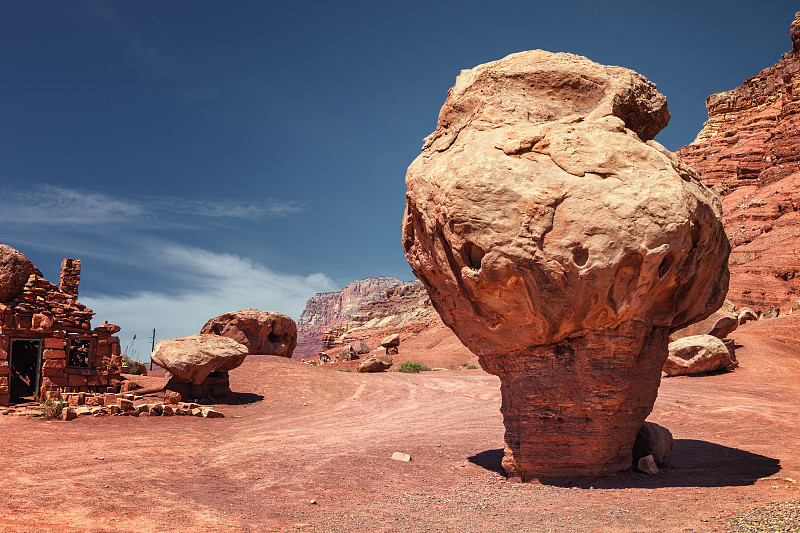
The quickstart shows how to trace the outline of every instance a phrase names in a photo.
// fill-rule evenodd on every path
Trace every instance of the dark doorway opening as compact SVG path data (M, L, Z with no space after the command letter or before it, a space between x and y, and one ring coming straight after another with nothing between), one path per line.
M34 401L34 397L39 385L41 362L41 340L21 339L12 339L9 364L10 370L9 382L10 402L15 403Z

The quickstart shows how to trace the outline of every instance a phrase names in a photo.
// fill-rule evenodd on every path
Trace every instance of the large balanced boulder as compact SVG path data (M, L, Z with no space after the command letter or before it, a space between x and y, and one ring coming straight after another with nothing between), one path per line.
M500 377L506 444L503 466L509 475L526 479L615 473L631 466L634 439L655 401L670 332L707 317L722 305L727 290L729 245L720 220L720 202L689 167L651 138L669 122L666 100L645 77L624 68L596 64L583 57L537 50L517 54L461 72L440 113L436 131L425 139L422 153L410 166L406 176L407 200L403 223L403 244L407 259L445 323L478 357L483 369Z
M212 372L228 372L241 365L248 353L248 348L235 340L222 336L210 334L196 334L190 336L159 341L155 346L151 356L152 361L167 370L175 378L183 382L198 385L202 384Z
M287 357L291 357L297 342L297 327L293 319L280 313L253 309L246 309L227 313L211 319L201 329L202 334L213 334L228 337L246 346L251 354L273 355Z
M720 371L730 371L738 366L738 361L721 339L711 335L697 335L682 338L670 343L668 347L668 357L663 366L663 370L668 376L687 375L698 375Z
M31 261L23 254L17 250L5 244L0 244L0 302L4 302L9 301L17 297L22 291L31 274L37 270Z

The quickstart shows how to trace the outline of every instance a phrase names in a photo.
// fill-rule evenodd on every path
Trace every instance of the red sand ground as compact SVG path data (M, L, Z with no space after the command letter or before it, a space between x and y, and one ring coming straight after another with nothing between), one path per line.
M232 389L249 395L250 405L219 405L226 419L101 417L62 422L0 415L0 532L178 531L185 532L336 531L500 531L723 531L728 517L768 503L800 499L800 312L794 316L747 324L734 333L741 365L734 373L696 378L665 378L651 419L669 428L676 439L672 467L655 477L631 472L609 479L559 485L508 483L499 472L503 436L498 379L479 370L368 374L347 373L268 356L251 356L231 374ZM390 460L393 451L410 453L412 463Z

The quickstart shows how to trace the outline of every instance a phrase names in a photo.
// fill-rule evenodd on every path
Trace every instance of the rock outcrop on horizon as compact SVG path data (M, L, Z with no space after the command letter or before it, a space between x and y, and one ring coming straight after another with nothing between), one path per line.
M710 95L705 102L710 117L693 142L677 151L678 155L699 173L703 182L720 195L723 207L723 220L732 248L730 260L731 281L728 298L740 306L748 306L759 312L776 305L784 315L800 293L800 12L791 25L792 51L785 53L778 62L745 81L738 88Z
M722 305L727 287L729 246L720 219L720 200L700 182L696 173L651 138L669 121L666 100L646 78L626 68L599 65L583 57L538 50L520 53L461 72L441 111L436 131L425 140L422 153L406 172L407 202L403 225L403 244L410 266L425 286L440 317L477 356L484 369L500 377L506 446L503 466L509 475L524 479L611 474L631 467L634 440L655 400L671 331L707 317Z
M355 281L337 292L319 293L308 300L306 306L297 323L298 337L297 345L294 351L293 358L303 358L316 356L322 348L322 338L332 327L347 323L355 312L363 306L381 298L387 289L405 283L393 277L378 277Z

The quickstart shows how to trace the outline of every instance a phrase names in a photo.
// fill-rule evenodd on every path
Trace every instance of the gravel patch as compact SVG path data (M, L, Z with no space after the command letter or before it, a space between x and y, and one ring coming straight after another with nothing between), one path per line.
M726 531L745 532L796 533L800 532L800 500L792 500L783 502L772 504L749 511L733 518L729 522Z

